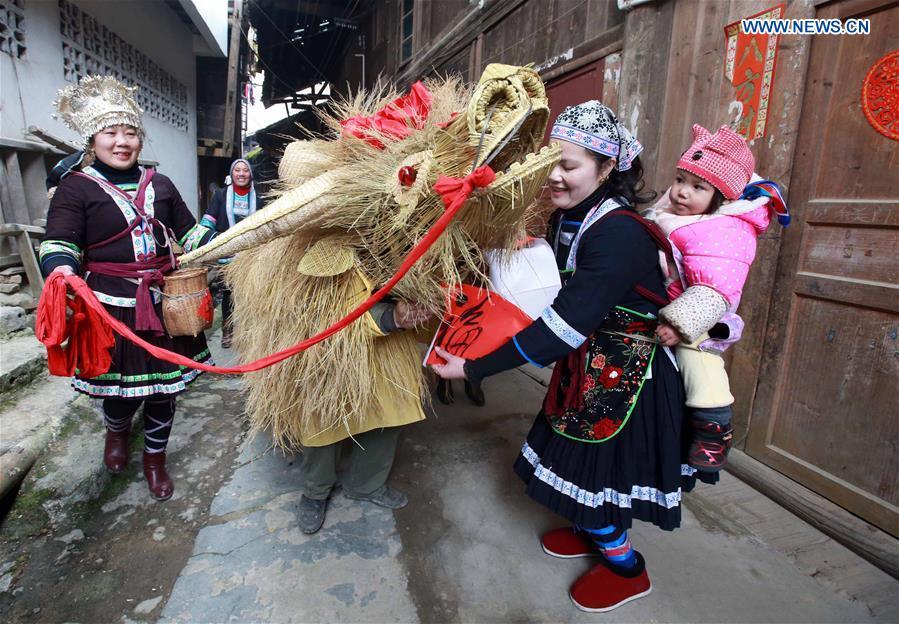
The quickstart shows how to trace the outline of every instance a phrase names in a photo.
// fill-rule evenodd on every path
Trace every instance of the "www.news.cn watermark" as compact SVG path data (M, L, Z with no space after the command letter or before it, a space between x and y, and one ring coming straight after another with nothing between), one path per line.
M741 19L741 30L744 34L777 35L866 35L870 34L870 18L853 18L842 20L834 18L830 19L810 19Z

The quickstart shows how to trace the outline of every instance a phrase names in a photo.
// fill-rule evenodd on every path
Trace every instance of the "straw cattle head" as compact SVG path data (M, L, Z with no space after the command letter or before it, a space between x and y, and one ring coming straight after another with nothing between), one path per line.
M374 287L386 283L412 247L440 217L446 207L434 187L439 175L460 178L487 164L497 173L494 182L474 192L443 236L394 289L395 296L412 300L439 300L440 285L459 281L461 275L482 270L482 250L511 247L523 235L526 212L559 157L558 147L539 147L550 115L544 86L532 68L490 64L473 90L452 77L416 83L405 96L389 93L360 94L323 117L336 138L300 140L288 145L279 167L280 193L276 199L202 248L182 257L182 265L206 263L250 250L256 261L293 262L300 272L320 276L336 275L355 267ZM288 236L292 243L268 244Z

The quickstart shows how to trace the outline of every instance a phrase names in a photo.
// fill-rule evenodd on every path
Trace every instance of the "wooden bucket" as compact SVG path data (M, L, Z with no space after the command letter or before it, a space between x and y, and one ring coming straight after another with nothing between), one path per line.
M165 276L164 281L162 309L164 323L169 336L195 336L211 327L213 318L213 303L207 280L207 269L203 268L180 269Z

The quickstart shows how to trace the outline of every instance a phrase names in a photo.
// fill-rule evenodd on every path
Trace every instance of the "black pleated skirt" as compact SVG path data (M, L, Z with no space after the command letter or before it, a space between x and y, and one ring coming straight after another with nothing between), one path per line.
M618 435L603 443L582 442L555 433L542 413L538 415L514 465L515 472L525 483L528 496L573 523L585 528L598 528L611 525L627 529L635 519L652 523L665 530L672 530L681 524L681 496L694 488L697 478L710 484L718 481L718 473L699 473L685 462L691 440L686 418L685 397L682 380L669 358L660 349L653 361L651 378L646 381L629 421Z
M110 369L105 374L92 378L84 378L76 373L72 383L73 388L92 397L105 398L142 399L175 395L181 392L200 375L200 371L164 361L152 356L141 347L114 333L115 341ZM152 344L180 354L202 363L213 363L203 332L195 337L151 336L142 332L140 336ZM134 329L136 312L134 307L121 307L103 304L112 316ZM157 304L156 309L161 318L161 306Z

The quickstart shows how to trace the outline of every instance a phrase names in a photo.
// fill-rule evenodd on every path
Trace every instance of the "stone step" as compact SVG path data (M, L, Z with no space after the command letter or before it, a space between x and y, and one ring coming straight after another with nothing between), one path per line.
M68 378L50 376L45 372L41 372L30 386L17 393L13 401L0 408L0 499L22 479L53 438L61 429L67 417L72 412L72 403L78 398Z
M30 315L25 309L17 306L10 306L0 305L0 339L5 339L11 336L17 335L28 327L34 327L33 323L34 315Z
M47 364L46 348L36 338L31 332L0 341L0 399L7 393L13 389L27 385L41 373L46 370Z

